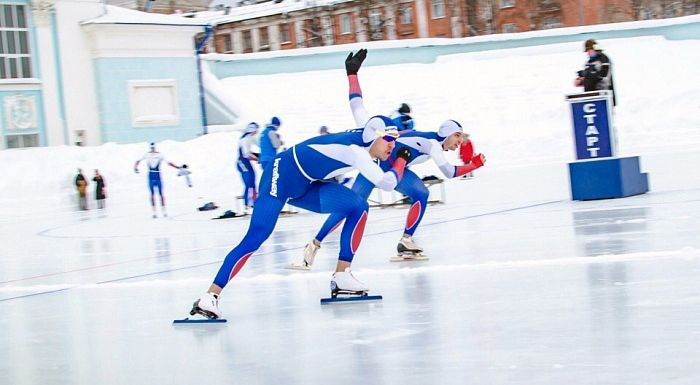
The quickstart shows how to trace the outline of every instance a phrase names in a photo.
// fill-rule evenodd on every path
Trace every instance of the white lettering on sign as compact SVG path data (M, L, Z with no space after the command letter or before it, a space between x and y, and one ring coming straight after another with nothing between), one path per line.
M583 110L585 114L582 116L586 119L587 127L585 135L586 135L586 139L587 151L589 152L590 156L594 158L598 156L599 147L594 147L599 140L599 132L596 126L595 127L596 108L594 103L587 103L583 105Z
M593 135L599 135L599 131L596 129L598 128L593 125L589 126L588 126L585 134L586 136Z

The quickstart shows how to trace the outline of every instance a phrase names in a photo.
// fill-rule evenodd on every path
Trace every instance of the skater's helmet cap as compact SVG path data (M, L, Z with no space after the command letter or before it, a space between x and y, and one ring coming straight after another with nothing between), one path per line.
M593 39L589 39L585 41L584 46L584 52L586 52L590 50L601 51L602 51L602 49L598 43Z
M453 134L457 132L463 132L463 129L460 123L454 120L447 120L442 123L438 131L438 135L443 138L446 138Z
M381 115L377 115L368 120L363 130L363 142L366 144L370 144L375 140L380 137L388 141L395 141L399 136L398 126L389 118Z
M274 116L271 120L271 125L279 127L281 125L281 121L278 117Z
M247 133L251 133L258 130L259 129L259 125L255 122L250 122L246 127L245 132Z
M156 147L156 146L155 142L150 142L149 147L150 148L152 149Z

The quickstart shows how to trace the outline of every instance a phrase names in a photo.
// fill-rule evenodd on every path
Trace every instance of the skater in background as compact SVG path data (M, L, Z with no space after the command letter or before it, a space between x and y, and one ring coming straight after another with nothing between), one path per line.
M92 180L95 182L95 197L97 204L97 209L105 209L105 204L106 194L105 187L106 185L103 176L100 174L98 169L94 169L95 175Z
M178 170L178 177L180 176L184 176L186 184L189 188L192 188L193 186L191 178L191 172L187 164L183 164Z
M460 158L465 166L470 164L474 155L474 149L473 144L468 134L465 133L464 136L465 136L464 140L460 146L459 155L460 153ZM470 172L462 176L462 178L467 179L473 178L473 172Z
M584 44L584 51L588 56L588 60L585 65L583 70L578 71L575 85L584 87L584 91L609 90L613 92L613 105L616 106L616 100L612 72L612 64L609 58L603 51L599 44L593 39L588 39Z
M251 148L254 142L260 126L256 122L251 122L246 127L238 143L238 157L236 165L238 171L241 175L243 181L244 187L243 195L246 215L251 213L257 196L256 181L256 175L251 161L258 161L258 157L253 153Z
M87 187L88 183L83 174L81 168L77 169L78 174L76 175L74 183L76 187L78 194L78 198L79 206L80 210L88 210L87 197Z
M413 119L410 115L411 109L409 105L403 102L400 107L391 114L390 116L395 123L399 128L400 131L410 131L415 130L414 125Z
M278 132L277 132L281 124L281 120L277 117L273 117L270 122L262 132L260 140L260 151L259 162L264 170L267 166L275 157L282 147L283 143Z
M260 183L260 194L256 202L247 233L236 247L229 252L208 291L194 302L190 315L200 314L208 318L221 318L221 313L218 306L218 296L226 285L240 270L248 259L270 235L274 229L281 210L286 203L318 213L335 213L346 219L341 236L339 259L331 281L332 295L343 294L364 295L369 289L351 275L350 268L353 257L361 242L368 213L368 203L348 188L336 183L325 181L349 169L356 169L377 187L391 192L401 180L405 164L411 159L409 150L400 151L391 169L383 172L374 160L386 160L390 155L399 134L397 128L389 118L384 116L375 116L368 120L364 128L345 132L314 137L278 154L264 170Z
M153 214L153 218L157 218L155 196L155 190L157 190L160 197L161 208L163 217L167 217L167 215L160 170L161 164L165 163L174 168L179 170L180 168L172 162L167 161L163 155L157 151L155 143L151 142L149 146L150 151L144 155L141 159L137 160L134 165L134 172L139 173L138 167L141 161L145 161L148 166L148 183L150 194L150 198Z
M325 135L330 134L329 128L326 126L324 125L320 127L319 131L319 135Z
M447 178L460 177L484 165L485 158L481 153L471 157L469 165L453 166L445 158L443 152L457 150L465 138L461 124L453 120L446 120L436 132L421 132L415 131L402 133L389 159L381 161L379 165L383 171L390 170L399 153L405 151L411 153L403 178L395 189L410 198L412 202L409 210L403 235L397 246L399 257L404 256L408 259L419 256L424 250L413 242L412 236L418 227L426 210L429 193L422 180L407 167L432 159ZM368 114L364 106L362 94L357 74L366 56L367 50L361 49L355 54L350 54L345 63L349 84L350 104L354 119L358 125L367 120ZM337 227L344 218L342 214L334 213L326 221L314 239L308 243L304 251L303 265L292 265L293 268L309 269L313 263L317 252L324 238ZM359 174L351 189L366 201L375 185Z

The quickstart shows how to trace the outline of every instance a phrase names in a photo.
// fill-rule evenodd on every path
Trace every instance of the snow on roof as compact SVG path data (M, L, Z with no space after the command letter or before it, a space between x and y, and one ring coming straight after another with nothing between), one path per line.
M192 18L185 18L180 16L143 12L115 6L106 5L107 12L102 16L82 22L83 25L88 24L140 24L163 25L194 26L203 26L209 24L205 21Z
M255 4L236 7L230 9L228 15L224 15L219 13L221 16L209 19L213 25L217 25L227 23L281 14L316 7L332 5L346 2L350 0L284 0L279 2L271 1Z

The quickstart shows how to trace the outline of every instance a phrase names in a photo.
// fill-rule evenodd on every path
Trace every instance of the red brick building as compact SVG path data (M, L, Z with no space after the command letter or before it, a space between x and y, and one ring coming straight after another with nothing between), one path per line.
M228 9L212 20L214 27L213 47L217 53L244 53L307 47L323 46L367 41L439 37L450 38L499 33L507 33L665 17L700 13L700 0L461 0L389 0L385 1L367 0L275 0Z

